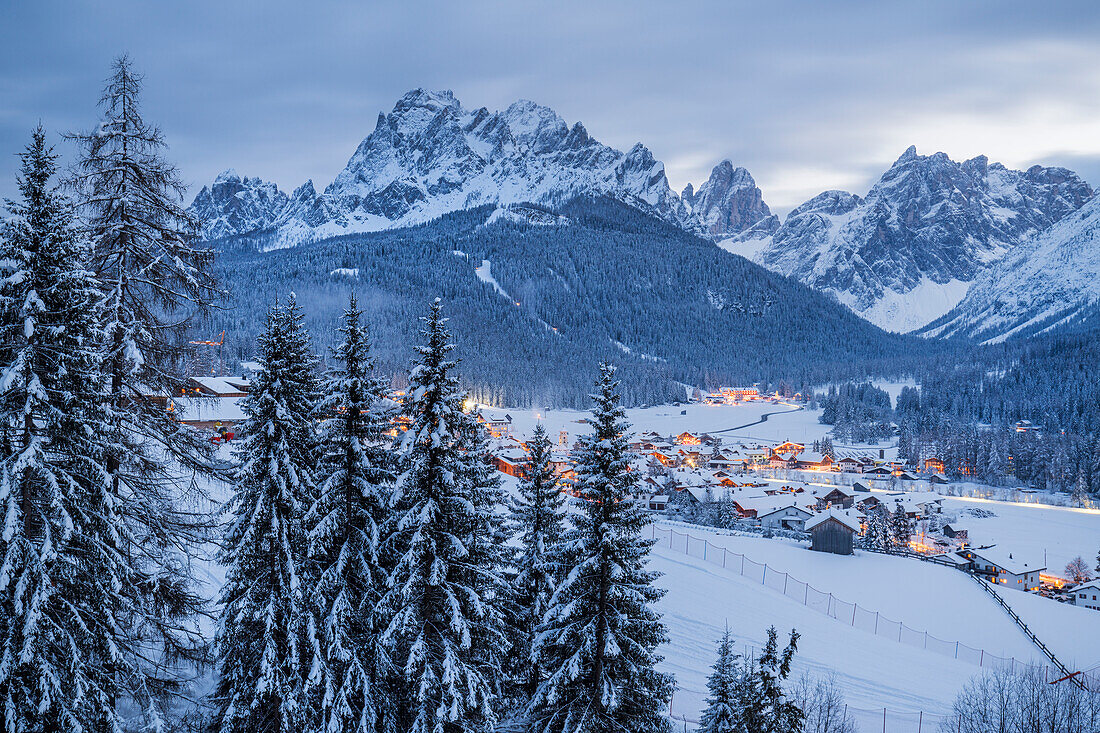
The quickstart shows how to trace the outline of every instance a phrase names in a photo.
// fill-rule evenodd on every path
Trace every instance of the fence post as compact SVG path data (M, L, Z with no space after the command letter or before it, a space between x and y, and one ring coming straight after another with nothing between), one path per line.
M875 625L874 634L877 635L878 626L879 622L879 613L877 610L875 613Z
M809 586L807 582L804 587L805 587L804 594L804 605L808 605L808 588Z
M764 569L762 575L762 585L765 584L766 578L766 572L768 568L768 567L765 562L764 567Z
M742 557L741 564L741 569L740 573L743 577L744 573L744 567L745 557L742 553L741 555L741 559Z
M883 733L887 732L886 731L886 709L884 706L883 715Z
M923 711L919 711L918 728L918 732L916 733L921 733L922 728L923 716Z
M905 627L904 623L899 622L899 635L898 640L901 644L904 625Z
M726 566L726 561L727 551L725 547L723 547L722 563L722 567L725 568Z
M853 603L853 608L851 625L854 627L856 612L858 608L858 604L857 603Z
M786 595L788 581L789 577L788 573L784 572L784 576L785 576L783 593Z
M984 648L980 650L981 652L980 660L979 665L980 667L984 666Z
M955 659L958 659L959 643L961 642L957 641L956 644L955 655Z
M927 649L928 633L926 630L924 633L924 637L923 648Z

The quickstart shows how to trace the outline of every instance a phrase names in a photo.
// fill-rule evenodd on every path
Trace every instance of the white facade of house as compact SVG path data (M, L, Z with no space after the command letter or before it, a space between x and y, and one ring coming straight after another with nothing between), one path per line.
M1094 580L1078 586L1071 591L1073 603L1076 605L1095 610L1100 610L1100 580Z
M776 529L802 530L807 520L813 517L812 513L797 506L791 505L771 511L758 517L761 526Z

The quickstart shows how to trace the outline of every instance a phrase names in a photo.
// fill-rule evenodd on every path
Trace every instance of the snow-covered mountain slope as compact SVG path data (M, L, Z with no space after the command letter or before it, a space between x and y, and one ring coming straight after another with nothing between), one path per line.
M771 234L779 225L779 219L773 216L753 178L744 167L736 167L728 160L724 160L713 168L709 179L696 192L690 183L681 194L681 199L701 223L704 233L713 237L739 233L754 226Z
M1012 251L977 280L954 310L920 333L931 336L965 335L991 342L997 342L1022 331L1054 327L1073 319L1100 302L1100 196Z
M945 314L962 299L969 284L1018 244L1083 206L1094 195L1090 186L1069 169L1035 166L1023 172L1008 169L981 156L959 163L942 153L921 157L912 146L890 168L864 198L842 191L827 191L793 210L773 234L765 227L751 228L720 243L728 250L751 256L770 269L796 278L814 288L834 295L838 300L877 325L898 332L914 330Z
M205 223L204 232L209 239L274 229L265 246L274 248L346 233L383 230L428 221L450 211L464 210L488 203L511 204L522 203L559 204L578 195L608 195L691 231L698 231L702 226L668 185L663 166L641 142L624 154L593 139L579 122L570 126L550 108L520 100L503 111L466 110L450 91L432 92L417 88L401 98L389 114L380 114L373 132L362 141L344 168L320 195L308 181L280 205L234 217L238 196L251 200L252 191L278 190L256 179L247 179L231 189L221 180L199 194L191 211Z

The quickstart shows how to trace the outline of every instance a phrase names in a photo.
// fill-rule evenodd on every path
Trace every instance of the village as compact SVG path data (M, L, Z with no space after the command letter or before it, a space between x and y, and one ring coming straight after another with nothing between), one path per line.
M685 430L667 435L651 428L631 436L632 467L639 474L638 491L629 498L656 517L691 522L709 509L722 515L726 524L743 532L805 540L812 550L847 555L859 549L908 554L974 574L998 586L1039 594L1059 601L1100 610L1100 581L1094 580L1075 585L1041 563L1020 556L1004 543L976 545L970 541L968 526L944 512L944 488L950 485L939 459L931 456L914 466L888 456L886 447L835 447L826 439L815 439L810 446L789 440L752 440L723 429L709 432ZM181 422L210 433L212 442L233 440L235 425L244 418L238 401L248 393L248 377L191 377L185 393L166 401L168 409L178 411ZM474 414L491 438L491 459L499 472L514 479L522 478L527 457L526 439L529 425L506 411L467 401L465 408ZM750 388L728 388L695 397L696 406L736 406L754 402L804 411L805 402L798 393L787 398ZM572 457L583 429L583 417L577 430L558 429L551 464L567 493L574 473ZM872 548L864 541L875 513L904 524L904 543L892 542L888 549ZM397 390L391 397L399 403L404 394Z

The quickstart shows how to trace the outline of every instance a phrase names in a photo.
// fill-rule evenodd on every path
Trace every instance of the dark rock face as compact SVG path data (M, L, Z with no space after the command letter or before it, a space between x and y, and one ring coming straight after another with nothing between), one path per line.
M763 200L762 193L747 170L741 167L735 168L729 160L723 160L713 169L709 179L694 193L689 185L681 197L700 221L706 234L715 237L743 232L759 222L772 216L770 210Z
M276 217L286 206L289 199L275 184L262 181L258 178L241 178L233 170L227 170L218 176L210 186L204 186L196 197L190 209L191 213L201 222L203 234L207 239L214 239L239 233L268 228L273 225Z

